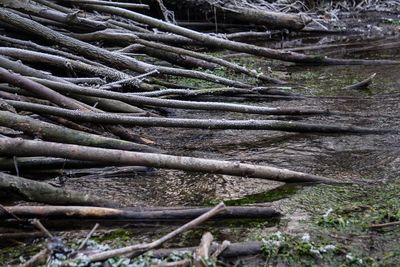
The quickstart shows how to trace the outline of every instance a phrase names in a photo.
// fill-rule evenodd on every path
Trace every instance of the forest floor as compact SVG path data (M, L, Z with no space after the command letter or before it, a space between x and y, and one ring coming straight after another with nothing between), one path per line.
M261 239L264 243L262 256L234 259L222 264L236 266L267 266L281 263L298 266L396 266L400 261L400 219L400 148L398 135L334 135L283 133L266 131L208 130L183 130L178 132L173 130L152 128L141 130L143 134L157 136L159 146L179 154L209 158L219 158L271 165L309 173L318 173L327 177L363 179L364 185L318 185L314 186L288 185L257 179L250 179L221 175L187 173L180 171L159 170L141 175L111 177L106 174L102 177L68 177L66 184L67 188L86 190L106 198L117 199L126 206L196 206L217 203L222 200L228 205L246 205L271 206L285 214L280 220L266 221L225 221L205 224L168 243L166 247L183 247L197 245L202 233L209 230L218 241L228 240L235 242ZM290 107L311 106L343 111L359 111L360 117L309 117L316 121L328 123L332 120L363 126L400 128L399 111L400 66L300 66L270 62L250 56L238 56L234 60L245 65L263 69L273 66L286 80L302 85L292 90L311 97L297 100L279 99L267 102L261 98L252 100L251 104ZM370 24L362 33L341 35L317 35L303 36L282 42L267 42L266 46L283 46L294 43L301 46L325 43L334 44L371 41L383 43L392 37L383 33L389 30L398 35L400 21L388 19ZM140 229L127 223L117 228L104 226L93 235L93 246L118 246L153 240L174 228L170 225L147 225ZM0 250L0 265L12 264L37 252L45 243L44 239L35 239L30 243L3 244ZM362 52L353 52L344 48L329 51L337 57L400 59L399 49ZM69 231L58 232L57 227L49 227L53 232L61 235L72 245L85 236L91 225L83 225L78 231L75 224L71 224ZM367 77L373 73L378 73L374 82L367 90L348 91L341 88ZM213 118L222 118L227 113L188 111L185 116ZM147 254L137 259L137 266L148 266L154 260ZM226 98L235 103L243 103L241 98ZM229 118L240 119L241 114L229 114ZM175 149L176 142L186 143ZM179 80L187 84L191 80ZM235 74L222 73L227 76Z

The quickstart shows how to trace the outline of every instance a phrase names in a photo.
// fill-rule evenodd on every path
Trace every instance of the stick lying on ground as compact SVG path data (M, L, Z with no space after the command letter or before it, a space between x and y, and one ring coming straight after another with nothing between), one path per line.
M161 150L144 145L121 140L83 132L56 125L38 120L33 119L27 116L23 116L9 112L0 110L0 125L15 129L18 129L33 136L39 137L45 140L85 145L126 150L153 152L161 152Z
M271 167L234 162L196 158L192 157L184 157L159 154L133 152L120 150L105 149L74 145L37 141L31 141L20 139L4 138L0 138L0 152L2 155L19 156L41 156L56 157L70 159L106 162L110 164L116 163L137 166L144 166L160 168L175 169L189 171L214 173L248 177L274 180L284 182L316 182L332 184L341 182L332 179L304 173Z
M134 105L147 106L165 107L183 109L208 110L214 110L234 112L254 114L275 115L304 115L327 114L336 114L327 110L326 110L279 108L256 106L237 104L231 104L216 102L202 102L186 101L165 99L161 99L132 94L127 94L102 90L95 89L72 84L68 84L42 79L33 78L33 80L48 87L58 92L66 94L67 93L72 93L89 96L94 96L118 100Z
M226 209L223 201L215 207L202 215L164 236L159 239L147 244L139 244L126 247L98 253L89 256L90 263L91 262L101 261L112 257L130 254L131 255L133 254L136 256L142 254L147 251L153 249L157 247L176 236L188 230L197 226L218 214Z
M286 51L282 51L258 46L245 44L223 39L191 30L135 12L124 9L113 7L86 5L81 5L81 6L102 12L121 16L132 20L141 23L169 32L184 36L202 43L202 44L234 51L247 53L268 58L298 63L336 65L359 65L365 64L369 65L384 64L400 64L400 61L392 60L365 60L341 59L329 58L324 56L314 55L307 55Z
M229 244L226 249L223 250L219 256L221 258L229 258L245 256L256 255L261 253L261 248L263 244L261 241L247 241L249 242L235 243ZM186 247L184 248L165 249L161 249L153 250L152 253L153 257L158 258L164 258L168 256L175 251L185 251L194 252L198 247ZM215 252L218 246L213 244L210 247L211 253Z
M344 87L343 89L349 90L354 89L363 89L368 87L372 82L376 75L376 73L373 73L372 75L365 79L357 83Z
M3 193L8 192L16 195L23 200L34 202L46 203L51 204L79 205L102 206L114 207L119 205L118 204L98 198L82 192L67 190L55 187L43 182L34 181L23 178L10 175L0 172L0 188Z
M126 220L130 222L142 223L171 222L192 219L197 217L206 212L210 211L210 208L175 208L161 207L157 210L134 208L123 208L119 209L113 208L89 207L85 206L14 206L12 207L7 207L7 210L20 218L28 219L35 218L39 218L55 220L66 220L70 219L89 220ZM272 208L266 207L228 207L214 219L269 219L279 217L281 214ZM10 216L6 214L0 214L0 219L10 219ZM20 179L27 180L22 178Z
M7 171L11 171L15 170L17 164L18 171L26 170L27 174L35 170L40 170L63 169L72 169L93 168L104 167L108 164L103 163L86 161L73 160L69 160L60 158L38 157L22 157L8 158L0 157L0 170ZM138 171L144 172L149 170L144 167L138 167Z
M371 128L343 125L317 124L275 120L227 120L205 119L190 119L168 118L138 117L90 112L83 112L58 108L49 106L10 100L5 100L6 103L17 109L34 112L40 114L46 114L58 116L76 121L116 125L114 124L130 126L155 127L193 128L200 129L217 129L270 130L292 132L315 133L370 134L377 134L394 133L399 132L395 129L387 129Z
M61 142L91 146L128 150L152 152L160 152L160 150L155 148L118 139L110 138L75 130L31 118L27 116L23 116L6 111L0 111L0 126L8 127L13 129L17 129L33 136L39 137L44 140Z
M173 75L191 78L202 79L207 80L211 82L223 84L228 86L248 88L249 85L238 81L234 81L226 78L198 71L168 67L158 66L143 62L119 53L112 52L102 48L83 42L60 33L29 19L24 18L4 8L0 8L0 20L10 24L16 27L21 28L32 33L57 44L63 47L66 47L79 54L90 57L112 66L118 66L118 68L127 69L141 73L147 73L153 70L157 70L160 74Z

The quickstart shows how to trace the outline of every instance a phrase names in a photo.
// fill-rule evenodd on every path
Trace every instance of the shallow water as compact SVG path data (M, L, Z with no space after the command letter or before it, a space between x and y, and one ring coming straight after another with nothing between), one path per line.
M169 129L140 129L144 133L157 139L158 146L174 154L255 163L312 173L338 179L351 178L358 178L380 180L398 177L400 169L399 164L400 159L399 136L391 134L379 135L353 135L284 133L275 131L213 130ZM289 66L284 70L289 73L292 81L300 84L306 88L298 88L295 92L310 96L318 96L322 97L288 101L271 101L248 103L262 106L309 107L357 113L351 116L332 116L326 117L316 116L304 118L303 122L352 124L360 126L399 129L400 65L384 66ZM282 184L259 179L249 179L224 175L203 174L169 170L160 170L145 175L139 174L133 177L109 178L69 178L67 182L68 187L93 190L99 195L119 201L127 206L140 205L150 206L155 205L201 205L214 200L230 200L261 193L268 195L264 193ZM262 119L264 116L230 113L193 111L172 111L172 116L192 118L213 118L236 119L252 118ZM376 78L368 90L344 90L343 87L365 78L373 73L377 73ZM320 96L341 96L345 98L325 98ZM392 54L392 58L396 57L400 58L397 54Z

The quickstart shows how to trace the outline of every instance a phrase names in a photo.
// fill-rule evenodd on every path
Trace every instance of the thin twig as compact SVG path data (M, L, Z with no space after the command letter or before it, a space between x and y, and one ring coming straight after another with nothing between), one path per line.
M17 221L22 222L23 220L11 212L7 210L7 208L0 204L0 210L3 211L3 212L17 220Z
M48 252L49 252L47 248L42 250L36 254L27 261L24 263L19 265L19 267L34 267L38 266L46 260Z
M381 228L394 226L398 226L400 225L400 221L395 221L397 222L393 222L378 224L373 224L368 227L371 229L377 229Z
M43 225L38 219L33 219L32 221L31 219L31 224L35 226L38 230L42 231L47 237L52 238L54 237Z
M222 202L209 211L175 230L162 237L161 238L150 243L138 244L122 248L102 252L89 256L90 261L93 262L105 260L112 257L130 254L135 253L135 255L140 254L157 247L176 236L202 223L221 212L221 211L225 210L225 206L223 202Z
M81 250L86 244L91 237L97 229L99 227L99 223L96 223L92 230L90 231L86 237L82 242L78 248L77 250Z

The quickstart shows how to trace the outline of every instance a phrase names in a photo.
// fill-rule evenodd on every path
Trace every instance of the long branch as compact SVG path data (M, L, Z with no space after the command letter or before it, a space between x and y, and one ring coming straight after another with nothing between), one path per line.
M104 162L111 164L115 163L136 166L142 166L200 172L213 173L264 179L273 180L284 182L319 182L333 184L338 183L338 181L324 177L272 167L234 162L188 157L174 156L162 154L144 153L119 150L107 149L57 143L8 138L0 138L0 152L3 155L18 156L40 156L57 157L71 159Z
M241 82L235 81L211 74L190 70L167 67L152 65L123 55L119 53L111 52L107 50L81 41L60 33L29 19L24 18L5 8L0 8L0 20L10 24L18 28L22 28L27 31L59 45L65 47L85 56L99 60L105 63L138 72L143 73L147 73L155 69L163 74L180 76L205 80L230 86L239 87L249 87L249 85Z
M17 109L20 109L41 114L48 114L58 116L77 121L108 124L119 124L129 126L156 127L188 128L205 129L215 129L270 130L292 132L315 133L369 134L398 133L398 130L392 129L369 128L347 125L317 124L275 120L229 120L207 119L191 119L169 118L143 117L138 117L104 113L82 112L37 104L11 100L5 100L5 102Z
M97 6L84 4L83 7L88 7L91 9L124 17L140 23L146 24L162 30L184 36L210 46L228 49L233 51L242 52L274 59L298 63L324 64L331 65L337 64L342 65L355 65L366 64L370 65L385 64L400 64L400 61L394 60L364 60L342 59L329 58L322 56L308 55L287 51L283 51L247 44L240 43L216 37L198 32L185 28L163 21L132 11L115 7Z

